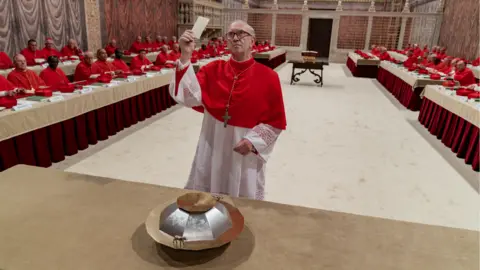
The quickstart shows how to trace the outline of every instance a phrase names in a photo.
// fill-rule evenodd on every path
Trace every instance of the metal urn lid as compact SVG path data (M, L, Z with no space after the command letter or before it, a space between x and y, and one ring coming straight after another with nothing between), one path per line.
M207 193L193 192L195 193L187 193L177 198L176 201L169 201L156 207L150 214L146 223L147 231L153 239L162 244L176 249L193 250L201 250L211 248L219 247L232 241L242 232L244 225L244 219L242 215L228 198L215 197Z

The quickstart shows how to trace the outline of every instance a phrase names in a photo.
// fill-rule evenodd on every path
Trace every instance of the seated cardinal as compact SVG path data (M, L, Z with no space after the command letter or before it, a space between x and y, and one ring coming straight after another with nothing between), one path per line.
M417 63L417 58L418 57L414 56L413 50L408 50L407 53L408 59L403 63L404 67L408 68L412 66L412 65Z
M82 59L83 57L83 53L81 49L79 47L75 39L70 39L65 47L62 48L61 53L63 57L76 58Z
M470 69L466 67L465 61L461 60L457 63L455 74L453 79L459 82L461 86L467 86L473 84L475 84L475 77L473 73Z
M480 57L478 57L478 58L472 61L472 65L475 66L480 66Z
M58 57L54 56L49 56L47 59L48 67L41 71L40 76L40 78L44 81L46 85L51 87L54 88L61 86L68 85L69 81L62 69L58 68L59 61Z
M95 65L93 65L94 57L92 52L86 52L83 61L78 64L75 70L74 77L74 81L82 81L92 79L98 77L101 73L100 69Z
M114 55L116 50L118 49L117 47L117 43L115 39L112 39L109 43L105 48L106 52L108 56L112 56Z
M61 53L55 48L54 44L53 39L49 38L46 38L45 42L45 46L43 50L42 51L43 56L46 58L47 58L50 56L54 56L61 57Z
M123 56L123 52L121 50L117 49L116 51L115 49L115 57L112 63L116 70L120 70L124 72L128 72L130 69L126 63L122 60Z
M139 54L132 59L130 64L130 68L132 71L135 70L143 70L152 66L152 64L148 58L146 56L146 50L144 49L140 49Z
M170 68L174 67L175 61L169 59L168 49L167 45L163 45L161 48L161 50L157 56L155 63L156 66L161 67L165 67Z
M108 57L105 49L98 49L97 52L97 61L91 65L95 66L99 70L101 74L106 73L114 73L112 74L118 73L116 70L115 66L110 62L108 61L107 60Z
M45 55L44 57L42 50L37 50L37 44L36 40L32 39L31 38L28 42L28 47L24 49L20 52L25 58L28 66L32 66L37 65L37 63L35 59L45 59Z
M180 58L181 54L180 50L179 49L179 44L177 43L173 45L173 50L169 53L168 57L168 61L169 60L174 62Z
M29 90L35 90L40 89L41 86L45 86L45 83L34 71L27 69L26 58L21 54L17 54L14 58L15 69L11 71L8 75L7 79L16 87Z

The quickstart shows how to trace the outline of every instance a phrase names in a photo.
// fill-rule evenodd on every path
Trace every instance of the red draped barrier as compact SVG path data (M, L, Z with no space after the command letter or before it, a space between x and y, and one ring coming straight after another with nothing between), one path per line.
M472 165L473 170L478 171L480 166L479 137L479 128L467 121L442 107L425 97L421 106L420 113L418 118L420 123L427 128L430 133L440 139L444 145L450 148L460 158L465 159L465 163Z
M18 164L24 164L43 167L47 167L51 166L52 162L58 162L64 160L66 156L74 155L80 150L84 150L90 145L94 145L100 140L104 140L122 130L136 123L154 115L176 104L170 96L168 92L168 86L164 86L139 95L78 116L74 118L14 137L0 142L0 172Z
M349 57L347 59L346 65L349 69L351 71L352 75L356 77L373 78L377 78L378 74L378 66L372 65L365 65L357 66L353 60Z
M401 79L381 67L378 68L377 80L393 95L399 100L402 105L409 109L413 111L418 111L420 108L422 103L420 95L424 88L425 87L418 87L412 90L412 86L408 84Z
M272 69L275 69L286 61L286 53L281 54L271 59L255 59L256 61L269 67Z

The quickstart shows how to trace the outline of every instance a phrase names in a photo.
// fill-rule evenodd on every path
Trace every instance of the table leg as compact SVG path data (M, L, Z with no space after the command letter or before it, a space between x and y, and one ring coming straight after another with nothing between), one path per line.
M309 72L318 78L314 79L314 82L317 84L321 83L323 86L323 80L322 76L321 76L314 72L314 70L310 69L309 68ZM323 75L323 70L321 70L321 71Z
M291 80L290 85L292 85L294 80L294 75L295 67L293 64L292 69Z

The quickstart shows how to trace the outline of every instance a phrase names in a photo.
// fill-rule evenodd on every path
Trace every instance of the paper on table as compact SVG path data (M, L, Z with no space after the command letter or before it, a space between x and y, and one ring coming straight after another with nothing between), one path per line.
M201 35L205 29L209 21L209 19L205 17L199 16L196 21L192 29L193 32L196 38L199 39L201 38Z

